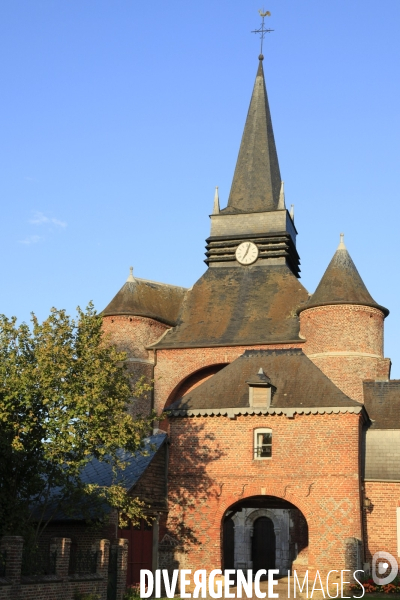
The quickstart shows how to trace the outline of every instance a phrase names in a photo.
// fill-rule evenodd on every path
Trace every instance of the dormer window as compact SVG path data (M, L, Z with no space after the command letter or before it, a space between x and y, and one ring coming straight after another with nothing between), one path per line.
M271 387L261 387L251 386L249 390L249 394L250 406L262 408L267 408L270 406L271 398Z
M264 372L262 368L260 368L257 374L253 375L247 382L249 389L249 404L251 407L268 409L270 407L272 396L272 390L273 386L271 380Z

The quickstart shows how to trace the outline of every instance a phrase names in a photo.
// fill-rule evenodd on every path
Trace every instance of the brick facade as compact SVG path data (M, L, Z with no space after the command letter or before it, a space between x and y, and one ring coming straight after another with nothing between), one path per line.
M360 486L359 466L360 458L359 429L361 416L353 414L325 415L296 416L291 419L281 416L240 416L235 419L223 417L189 418L176 418L171 420L170 431L171 441L169 475L169 495L170 509L167 526L169 534L180 542L184 563L180 568L207 569L220 568L222 561L221 523L226 511L238 501L255 496L273 496L287 500L303 512L309 528L308 562L310 566L344 569L345 539L349 537L361 539ZM253 460L253 430L259 427L271 427L273 434L273 451L271 460ZM339 445L331 432L340 430L343 434Z

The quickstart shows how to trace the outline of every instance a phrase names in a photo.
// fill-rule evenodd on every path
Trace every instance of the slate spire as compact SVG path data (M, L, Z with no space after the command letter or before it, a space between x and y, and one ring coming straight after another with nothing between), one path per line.
M374 307L380 309L387 316L389 311L375 302L366 287L344 243L344 234L341 234L339 245L320 282L316 290L308 302L301 310L317 306L344 304L362 305Z
M278 210L281 185L281 178L268 100L263 69L263 55L259 56L259 64L236 166L227 207L222 213L250 213Z

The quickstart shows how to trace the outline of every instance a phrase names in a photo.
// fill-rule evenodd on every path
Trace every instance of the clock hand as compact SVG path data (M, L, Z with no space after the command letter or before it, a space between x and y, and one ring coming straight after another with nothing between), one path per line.
M250 243L248 243L246 251L242 258L242 260L245 258L250 248Z

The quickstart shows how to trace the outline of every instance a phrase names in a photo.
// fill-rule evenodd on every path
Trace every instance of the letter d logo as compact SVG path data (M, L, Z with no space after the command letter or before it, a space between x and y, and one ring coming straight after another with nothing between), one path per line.
M389 553L382 551L380 551L374 554L372 562L372 576L373 580L376 584L381 586L386 585L390 583L394 580L398 573L398 565L396 559ZM387 571L389 567L390 564L391 569L390 573L386 577L382 577Z

